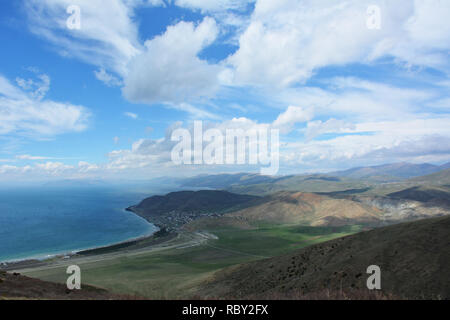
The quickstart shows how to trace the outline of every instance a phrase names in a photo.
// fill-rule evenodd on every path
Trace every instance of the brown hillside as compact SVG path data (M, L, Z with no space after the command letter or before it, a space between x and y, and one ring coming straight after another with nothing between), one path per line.
M305 223L317 226L338 226L353 223L373 223L379 221L380 210L372 207L346 199L335 199L330 197L308 193L292 193L284 192L273 196L267 201L261 204L232 213L230 216L239 217L254 221L265 221L275 223L298 224Z
M80 290L68 291L65 285L43 281L23 276L19 274L11 274L0 270L0 300L18 300L26 299L37 300L127 300L133 298L131 297L112 294L103 289L85 285Z
M369 275L365 273L369 265L378 265L381 269L381 295L412 299L450 299L450 227L450 216L410 222L376 229L305 248L286 255L228 268L218 272L201 286L198 293L201 297L245 298L299 297L329 290L333 292L344 292L350 290L367 292L366 282Z

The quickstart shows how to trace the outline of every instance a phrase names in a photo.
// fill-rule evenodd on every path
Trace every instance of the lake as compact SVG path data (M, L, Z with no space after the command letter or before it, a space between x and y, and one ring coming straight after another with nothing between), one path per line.
M104 187L73 188L38 187L26 188L0 189L0 261L9 261L33 258L45 258L53 255L77 251L122 242L127 240L149 235L157 231L156 227L143 219L123 209L137 203L145 198L145 194Z

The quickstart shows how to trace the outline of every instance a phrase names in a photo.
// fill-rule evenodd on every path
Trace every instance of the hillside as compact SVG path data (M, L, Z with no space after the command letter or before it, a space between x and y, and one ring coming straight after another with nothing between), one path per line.
M203 190L201 191L187 191L175 192L162 196L153 196L144 200L136 206L130 206L127 210L134 212L151 222L162 227L172 228L176 228L201 216L207 216L218 215L252 205L261 198L248 195L235 194L225 191Z
M419 184L436 185L450 185L450 169L445 169L432 174L414 178L409 180L410 182Z
M112 294L105 290L84 284L80 290L69 291L65 285L40 280L31 278L17 274L12 274L0 271L0 300L24 299L41 300L119 300L135 298L127 296Z
M199 287L198 294L204 297L241 298L270 298L308 295L325 290L338 291L357 290L367 292L366 282L368 277L366 270L369 265L378 265L381 269L381 291L384 295L412 299L450 299L450 270L448 266L450 262L450 216L400 224L376 229L304 248L282 256L236 266L217 272Z
M450 208L450 193L448 189L444 188L418 186L406 189L396 192L388 194L389 198L400 199L404 199L417 201L425 203L432 204L440 206L445 206Z
M236 225L244 225L257 223L286 224L297 224L317 226L340 226L358 224L377 226L422 218L440 216L450 214L450 192L444 187L413 187L393 192L385 195L370 195L364 194L364 188L360 194L354 188L352 192L311 193L282 191L263 197L259 197L241 194L235 194L225 191L187 191L171 193L164 196L153 196L142 201L139 205L127 208L162 228L177 229L183 226L201 218L212 218L209 222L202 219L202 223L213 224L219 223L216 218L222 217L221 222Z
M295 193L283 192L266 198L266 201L257 205L232 213L226 216L238 217L253 221L263 221L272 223L291 224L302 224L318 226L339 226L353 224L371 224L378 223L381 218L381 212L373 207L366 206L360 203L345 199L335 199L330 197L308 193Z

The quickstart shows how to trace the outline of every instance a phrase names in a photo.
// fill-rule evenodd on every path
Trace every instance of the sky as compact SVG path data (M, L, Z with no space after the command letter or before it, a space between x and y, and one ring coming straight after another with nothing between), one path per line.
M20 0L0 2L0 172L0 181L18 181L72 179L147 179L163 176L186 176L204 173L259 171L259 165L175 164L170 155L176 143L170 138L175 129L184 128L192 132L195 121L202 121L204 127L224 132L230 128L280 130L279 174L326 172L353 167L396 162L431 163L440 164L450 161L450 2L446 0L369 0L146 0Z

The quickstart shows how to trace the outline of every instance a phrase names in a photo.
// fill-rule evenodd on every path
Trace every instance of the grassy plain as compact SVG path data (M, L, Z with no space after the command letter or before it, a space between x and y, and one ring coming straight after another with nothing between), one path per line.
M82 283L88 284L107 289L115 293L134 295L155 299L178 299L196 297L196 287L215 272L226 267L246 262L272 257L314 244L355 233L361 230L361 226L341 227L315 227L284 225L260 225L252 229L244 229L227 226L223 227L218 226L207 230L219 238L209 240L198 246L165 250L154 252L144 252L130 256L125 252L112 259L94 262L79 260L67 261L67 265L72 264L78 264L82 271ZM64 266L22 272L26 275L49 281L65 283L67 277Z

